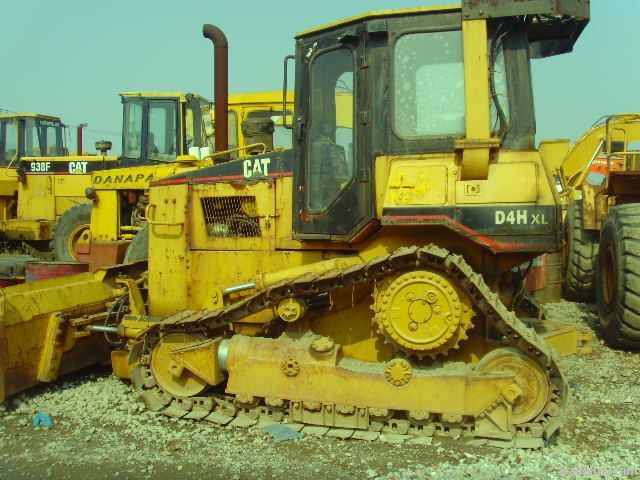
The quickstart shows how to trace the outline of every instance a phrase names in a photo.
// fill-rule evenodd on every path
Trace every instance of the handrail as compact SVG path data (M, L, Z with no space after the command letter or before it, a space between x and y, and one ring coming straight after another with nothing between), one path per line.
M218 152L211 153L202 158L201 160L204 160L224 155L249 149L255 147L261 147L262 151L259 154L265 153L267 149L266 144L262 143L255 143L252 144L236 148Z
M184 225L184 222L163 222L152 220L150 214L153 206L153 209L157 208L157 205L149 203L145 208L145 216L146 220L149 225L175 226L180 226Z

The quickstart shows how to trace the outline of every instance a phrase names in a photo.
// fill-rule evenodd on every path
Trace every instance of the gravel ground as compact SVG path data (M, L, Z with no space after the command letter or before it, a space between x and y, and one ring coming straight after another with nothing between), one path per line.
M245 429L220 428L212 424L170 419L148 412L132 392L128 384L110 376L107 371L85 373L64 381L32 390L0 406L0 478L237 478L346 478L397 479L456 478L640 478L638 451L640 427L637 405L640 389L637 379L640 355L612 350L596 340L593 355L574 356L563 360L573 391L567 419L561 432L540 451L503 450L461 441L435 438L431 445L373 443L309 437L276 443L261 428ZM597 332L597 320L593 306L566 303L547 305L550 319L575 323ZM31 427L31 421L35 412L48 412L56 422L48 429Z

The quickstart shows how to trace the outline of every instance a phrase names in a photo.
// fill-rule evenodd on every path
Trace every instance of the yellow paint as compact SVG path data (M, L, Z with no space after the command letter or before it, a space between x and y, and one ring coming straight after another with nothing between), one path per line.
M447 178L448 170L446 165L426 165L422 162L394 162L392 165L388 185L386 205L392 206L411 205L444 205L447 200Z
M16 216L0 224L0 228L6 237L13 240L50 240L52 228L58 218L68 209L80 203L89 203L85 195L85 190L91 183L91 174L51 174L28 175L25 182L16 182L17 190L17 212ZM70 162L113 162L117 161L117 157L88 156L45 157L23 157L23 161ZM3 179L0 175L0 186Z
M119 233L119 226L121 222L120 215L120 192L116 190L101 191L98 197L98 201L92 204L91 224L90 228L91 238L97 241L113 241L118 239Z
M200 161L194 157L180 156L175 162L97 171L92 174L91 186L95 189L97 197L92 208L91 227L91 237L97 241L115 241L129 239L121 230L120 205L123 198L117 191L134 191L141 196L146 192L151 181L188 171L212 165L215 159L205 158ZM237 126L242 146L245 144L241 132L241 123L251 111L282 111L282 91L241 94L229 94L229 108L239 112ZM260 215L264 237L257 243L264 242L272 246L275 236L275 228L273 220L275 214L273 202L260 205ZM189 94L178 92L132 92L120 94L124 97L155 98L176 98L181 102L186 102ZM257 249L256 240L242 239L238 241L228 240L225 246L218 246L217 248ZM194 238L205 243L193 246L193 248L203 248L207 244L206 235L198 235ZM199 233L207 227L202 223L195 222L193 228ZM293 109L293 92L288 92L289 109ZM191 199L193 212L196 207L194 202L201 202L197 194ZM207 101L198 95L192 95L197 99ZM222 189L235 189L226 185ZM211 109L211 119L215 114Z
M5 197L13 197L17 193L18 183L18 179L16 170L12 168L0 167L0 196Z
M555 140L542 140L539 145L538 149L548 170L555 173L560 167L562 162L568 154L570 146L570 141L567 139L559 139Z
M483 146L479 147L472 145L473 142L484 142L490 139L490 110L489 105L490 99L487 30L486 19L467 20L462 23L464 55L465 100L466 112L466 141L463 147L462 174L462 179L476 179L481 180L487 178L489 161L489 148Z
M200 309L206 302L215 285L221 289L256 280L263 272L276 272L294 266L306 265L322 260L321 252L285 251L266 252L246 251L229 252L221 251L195 251L187 252L185 243L184 250L179 253L173 248L166 247L164 240L159 248L167 253L157 255L150 241L150 257L164 263L160 268L173 268L174 260L165 257L171 253L179 255L182 260L181 269L185 274L185 283L170 282L165 284L156 283L155 279L160 278L160 273L150 271L150 296L154 299L151 303L152 315L162 315L173 313L181 308ZM178 239L171 239L174 245L178 243ZM149 233L154 234L153 230Z
M620 113L611 115L608 133L606 123L601 123L589 129L573 144L561 163L561 172L568 187L575 189L579 188L587 174L591 161L599 154L602 144L606 146L614 142L636 142L640 140L640 113Z
M206 381L210 385L216 385L222 382L226 378L219 366L217 360L217 354L222 338L215 339L209 339L180 347L171 351L164 360L169 362L173 362Z
M4 375L4 385L0 387L0 402L7 396L23 390L41 381L50 381L67 372L106 360L107 356L106 344L101 334L79 335L83 322L74 323L73 319L104 312L106 302L115 298L120 292L105 281L107 271L103 270L94 274L86 273L66 277L62 279L51 279L8 287L1 290L0 317L0 382Z
M463 180L458 157L448 154L432 154L381 156L376 159L375 173L376 191L376 211L380 218L384 207L439 206L501 204L527 204L550 205L555 203L554 197L543 161L538 152L500 151L488 167L486 180Z
M126 379L131 379L130 368L130 350L112 350L110 355L111 357L111 365L113 372L113 374L119 378Z
M149 238L163 238L155 247L151 247L151 239L149 251L149 265L157 264L159 268L149 270L149 283L154 285L153 292L150 292L150 314L160 316L172 313L182 308L189 308L188 299L191 288L189 288L191 269L190 260L187 255L187 248L188 240L185 228L187 217L187 208L189 195L187 185L175 185L170 189L163 187L158 189L159 195L153 197L152 204L163 205L162 209L155 218L158 222L177 223L177 226L167 225L150 225ZM202 288L206 285L204 276L198 283Z
M45 120L49 120L58 122L62 122L61 121L60 117L45 115L37 113L21 113L17 114L11 113L6 114L0 114L0 119L9 118L23 117L28 118L40 118Z
M442 413L452 418L456 415L477 417L485 410L492 414L476 423L476 435L488 435L507 431L511 422L511 404L517 396L515 376L502 372L473 375L470 371L456 375L449 373L413 374L410 382L400 387L394 385L385 378L386 363L369 364L343 361L341 345L337 344L328 354L314 355L313 346L314 336L300 336L293 333L276 339L254 338L238 335L231 338L228 356L229 378L226 391L231 394L293 399L291 413L293 420L312 424L350 428L365 428L371 410L363 409L364 425L358 423L360 413L356 407L364 405L384 409L391 405L415 414L422 412ZM285 373L282 358L286 358L297 366ZM507 399L503 393L511 390L514 394ZM440 392L441 394L425 395L424 392ZM315 401L305 403L309 398Z
M18 207L17 218L23 220L55 220L54 175L30 175L27 179L26 184L20 183L18 189Z
M197 100L202 100L208 103L206 99L197 94L188 93L184 92L123 92L118 95L127 98L165 98L176 99L182 103L186 103L189 99L186 97L191 97Z

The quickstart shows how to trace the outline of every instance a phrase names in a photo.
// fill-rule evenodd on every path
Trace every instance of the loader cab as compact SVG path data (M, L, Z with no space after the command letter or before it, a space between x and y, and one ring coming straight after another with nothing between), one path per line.
M375 207L377 182L386 181L387 174L375 172L381 159L404 155L423 156L444 154L457 157L463 177L486 179L486 165L498 149L534 151L535 123L529 58L562 53L571 49L571 25L547 25L544 33L538 33L527 15L518 16L506 2L499 2L487 21L485 12L473 10L473 2L465 2L464 7L424 8L375 12L298 34L296 46L296 89L293 128L295 198L294 233L297 238L352 241L360 231L377 222ZM474 156L481 150L483 159L474 164ZM578 33L585 25L576 25Z
M178 156L189 155L191 147L213 146L213 131L210 114L210 102L202 97L188 93L121 93L123 108L122 166L143 165L153 163L170 163L175 161Z
M10 115L0 115L0 165L6 166L10 164L17 167L17 163L23 156L46 157L62 156L67 154L64 142L64 130L66 126L61 122L61 118L37 114L12 114Z

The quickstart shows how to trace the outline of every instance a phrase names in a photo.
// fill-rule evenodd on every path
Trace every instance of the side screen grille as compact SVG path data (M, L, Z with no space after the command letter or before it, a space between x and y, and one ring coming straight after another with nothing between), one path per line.
M255 196L220 196L218 197L207 197L201 198L201 202L206 226L209 237L241 238L250 237L261 237L261 232Z

